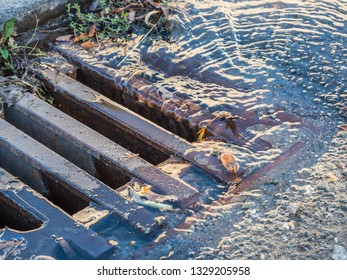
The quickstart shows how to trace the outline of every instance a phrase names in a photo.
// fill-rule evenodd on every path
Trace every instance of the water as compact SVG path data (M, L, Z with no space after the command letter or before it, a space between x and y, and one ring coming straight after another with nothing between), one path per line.
M243 171L243 178L255 172L285 152L296 143L303 142L305 146L302 158L290 168L298 169L302 166L311 166L327 149L327 145L337 130L338 124L343 123L347 114L346 85L347 1L227 1L197 0L193 1L173 1L174 11L171 21L172 32L170 40L159 39L153 34L139 45L146 31L139 32L126 46L107 46L96 51L95 57L86 55L85 60L98 67L107 67L108 73L123 77L122 82L125 88L132 77L139 77L147 82L140 90L145 90L149 84L156 86L167 96L193 102L209 113L227 112L242 117L237 122L235 135L246 140L248 145L241 145L236 141L226 143L215 141L204 141L197 144L208 153L233 153L237 158ZM271 148L256 145L259 138L271 144ZM188 120L201 115L201 111L193 111ZM184 105L178 109L185 113ZM216 184L210 183L212 189Z
M100 49L96 53L96 57L86 59L89 63L102 67L107 67L116 74L124 77L125 87L127 79L138 76L159 88L164 89L167 96L174 96L194 102L210 113L227 112L240 116L244 119L237 122L238 133L246 135L250 144L259 138L271 143L272 147L264 150L251 149L233 142L227 143L211 140L195 144L208 153L230 153L236 156L243 172L241 180L247 180L247 178L275 160L297 143L304 143L303 148L283 161L283 166L274 166L257 181L252 182L251 189L270 190L265 196L261 211L265 212L274 207L275 194L285 191L292 182L299 179L298 170L314 166L318 159L329 147L331 139L336 132L338 124L345 123L347 115L346 83L347 71L347 26L347 1L306 1L288 0L280 1L210 0L174 1L175 11L172 20L172 37L167 40L149 38L136 48L144 33L134 36L135 41L129 42L127 46ZM211 204L229 188L219 184L203 174L198 168L191 166L173 175L180 178L199 190L204 203ZM244 211L238 206L233 217L236 221ZM175 166L167 165L166 170L173 172ZM218 233L209 235L214 240L218 240ZM231 225L222 225L228 232ZM128 55L119 68L118 63Z

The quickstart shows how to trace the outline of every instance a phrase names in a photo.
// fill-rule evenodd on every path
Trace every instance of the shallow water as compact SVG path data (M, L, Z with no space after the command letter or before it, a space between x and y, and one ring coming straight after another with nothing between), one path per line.
M292 164L291 168L297 169L301 166L310 166L315 163L318 157L325 152L332 136L336 133L338 124L346 121L342 118L347 116L346 84L347 1L250 1L206 0L204 1L173 1L175 11L172 16L172 37L168 40L159 39L153 34L138 46L146 31L136 35L126 48L117 46L112 47L108 44L96 52L96 57L84 58L89 63L99 67L109 67L115 74L124 78L122 82L126 89L128 80L137 76L161 89L168 98L178 97L184 100L191 100L210 113L225 112L242 117L237 122L235 138L243 138L247 144L242 146L238 141L226 143L211 141L203 141L197 145L211 153L232 153L238 158L244 178L272 161L296 143L304 142L305 148L300 152L303 156L298 164ZM271 148L257 145L259 138L271 144Z
M303 143L303 147L293 154L283 156L282 166L273 166L255 180L248 181L251 188L245 197L255 189L268 190L262 197L261 212L271 211L275 206L275 195L286 190L290 184L299 178L297 171L314 166L320 156L328 149L331 139L337 130L337 125L346 121L347 113L346 85L347 61L346 47L347 43L347 1L299 1L295 0L273 1L213 0L197 1L175 1L176 10L172 20L172 37L170 41L150 38L137 46L143 35L134 35L134 39L125 50L121 47L107 47L97 51L96 58L85 58L89 63L99 66L113 68L117 74L125 77L125 88L127 78L138 76L163 89L166 95L193 101L211 113L225 111L244 118L237 122L239 132L251 143L260 138L270 143L273 147L266 149L251 149L233 142L225 143L213 140L196 143L200 148L211 154L231 153L235 155L241 167L243 181L282 155L297 143ZM181 172L177 172L178 166L167 164L163 169L188 183L200 191L203 203L211 204L227 191L228 187L215 182L194 166L185 167ZM240 220L245 211L239 204L231 209L233 222ZM117 239L113 229L108 229L102 224L100 231L110 238ZM220 232L208 236L218 241ZM232 225L227 224L224 231L231 231ZM216 208L225 206L217 204Z
M321 154L324 150L322 143L329 140L336 129L336 122L341 119L336 113L347 117L346 83L347 65L346 47L347 43L347 1L205 1L178 1L174 20L173 37L170 43L166 41L149 41L137 48L121 67L125 75L130 75L137 71L142 71L146 73L145 77L153 83L182 98L192 100L211 112L226 111L245 118L244 123L238 123L248 132L252 132L254 139L260 137L269 141L274 147L266 156L230 144L219 149L230 148L241 160L252 166L259 166L259 162L268 162L296 141L304 141L312 150L312 154ZM295 122L304 120L324 129L316 136L317 131L293 127ZM122 57L117 55L107 62L116 66ZM269 120L273 120L278 123L269 125Z
M278 97L278 104L270 104L274 107L281 106L280 100L286 101L298 98L303 102L310 102L317 95L335 103L341 113L345 114L346 104L337 102L343 99L346 89L346 47L347 40L346 29L346 19L347 9L346 2L336 1L208 1L177 1L177 13L173 21L173 34L172 42L158 41L142 44L123 65L125 73L135 67L146 72L156 84L185 97L193 99L212 110L251 110L261 107L264 99L267 106L266 98ZM109 64L118 65L120 57L110 55Z

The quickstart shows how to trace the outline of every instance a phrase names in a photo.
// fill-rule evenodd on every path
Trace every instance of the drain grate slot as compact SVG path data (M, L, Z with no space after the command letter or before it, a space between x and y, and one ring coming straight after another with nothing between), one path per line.
M36 229L41 227L42 223L34 217L5 196L0 191L0 229L7 227L15 230L22 231L27 231Z
M1 253L2 259L12 259L16 258L25 259L31 259L35 256L43 255L61 259L66 259L67 255L58 253L61 242L65 242L63 249L77 258L86 259L93 259L110 254L115 248L110 245L103 237L97 235L93 230L85 228L79 224L63 211L45 199L34 190L27 186L5 170L0 168L0 223L7 226L6 230L2 231L0 235L0 250L5 249Z
M88 206L90 199L86 197L82 198L74 193L73 189L62 180L53 176L52 174L46 173L44 169L31 162L32 158L28 157L25 153L21 153L21 150L14 151L10 145L5 145L0 139L0 153L1 159L0 166L17 177L25 183L33 187L37 191L58 206L66 211L67 213L72 214Z
M58 107L64 112L68 114L133 152L136 151L144 158L151 163L156 162L157 164L158 160L153 161L153 154L157 160L156 152L165 156L161 159L167 158L173 155L180 157L198 166L223 182L229 183L235 179L235 176L226 170L216 156L196 148L195 146L181 138L169 132L138 115L71 78L54 70L47 69L38 73L39 78L43 80L46 86L52 93Z
M87 134L91 137L90 142L97 143L102 136L95 133L90 133L89 129L71 118L66 118L68 116L51 106L31 95L25 97L14 106L5 108L4 119L44 145L68 160L109 186L115 189L122 186L131 180L131 176L115 166L110 165L105 161L101 160L98 150L92 148L87 143L83 145L77 137Z
M141 102L134 96L130 94L125 94L116 84L113 78L108 78L97 71L96 72L88 65L89 67L82 67L77 70L76 80L116 102L126 107L136 113L164 128L191 142L197 140L197 127L193 127L184 121L178 122L168 115L155 108L152 108L146 104Z
M191 204L196 201L199 195L197 191L191 187L173 178L159 169L123 148L115 143L41 100L31 95L25 96L13 106L5 108L5 119L46 146L85 170L94 177L107 182L110 187L119 187L120 183L124 184L129 181L133 176L152 186L153 190L166 195L175 195L177 198L177 205L182 208L186 208ZM123 179L121 182L119 176Z
M152 213L132 202L127 200L118 193L73 164L63 158L28 136L5 121L0 119L0 166L18 177L24 182L28 184L41 194L56 201L60 207L70 213L78 211L88 206L91 201L103 206L107 209L111 210L117 217L142 232L149 233L153 232L158 226Z

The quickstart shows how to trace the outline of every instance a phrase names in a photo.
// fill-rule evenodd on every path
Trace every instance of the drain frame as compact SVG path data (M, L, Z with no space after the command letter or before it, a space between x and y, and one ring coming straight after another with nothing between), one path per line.
M106 182L112 189L118 181L116 188L119 188L130 181L134 176L143 182L139 185L149 184L158 193L166 195L174 195L178 198L175 204L183 210L198 200L199 194L195 189L181 181L175 179L159 169L98 133L69 116L32 95L25 95L13 106L9 107L5 107L4 114L5 120L68 160L86 171L91 175L99 180L103 180L103 175L107 174L110 179L106 179ZM103 170L103 174L100 174L100 167L107 167L107 170ZM128 179L119 181L118 175Z
M115 131L122 131L122 133L130 137L140 138L143 142L168 156L174 155L183 159L201 168L206 172L220 181L227 184L231 183L236 179L236 175L229 172L224 168L216 155L207 154L196 147L187 141L155 124L93 90L77 81L53 69L48 68L36 71L37 77L42 80L45 86L53 96L56 105L59 109L92 128L112 140L117 141L110 132Z
M63 188L69 191L85 203L80 208L81 211L91 201L104 206L110 210L124 222L130 225L141 232L148 234L153 233L158 227L153 214L147 210L128 200L84 171L28 136L5 121L0 118L0 141L1 167L6 169L22 179L33 187L41 194L46 195L49 191L46 186L41 174L45 174L45 176L59 185L59 188ZM20 169L15 167L21 162L25 162L28 168L35 176L28 177L22 176ZM6 161L2 160L6 157Z

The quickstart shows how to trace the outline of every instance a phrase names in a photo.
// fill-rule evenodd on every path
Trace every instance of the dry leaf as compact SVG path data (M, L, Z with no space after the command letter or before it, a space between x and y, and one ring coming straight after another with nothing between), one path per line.
M67 42L71 41L74 35L70 34L68 35L60 36L56 38L56 41L61 42Z
M206 127L201 128L197 133L198 135L198 141L202 140L204 138L206 131Z
M222 154L220 157L221 162L224 167L230 172L234 174L236 174L239 168L239 164L236 161L235 157L233 155L229 154Z
M149 192L151 190L151 186L148 186L146 185L141 188L141 192L144 193Z
M342 124L344 125L340 125L337 127L344 131L347 131L347 124Z
M152 11L148 13L147 13L144 20L146 24L147 25L151 27L152 27L155 25L151 23L150 24L149 20L152 15L160 13L160 11L158 11L154 10L156 11Z
M84 38L88 38L87 37L85 33L81 33L81 34L74 38L73 40L75 43L80 41L84 39Z
M169 10L163 3L155 2L151 0L147 0L148 3L158 9L161 9L166 19L170 18L169 17Z
M81 44L81 48L82 46L83 48L88 50L96 45L90 40L88 41L87 41Z
M96 23L94 23L90 28L88 33L88 37L91 38L95 36L96 32Z

